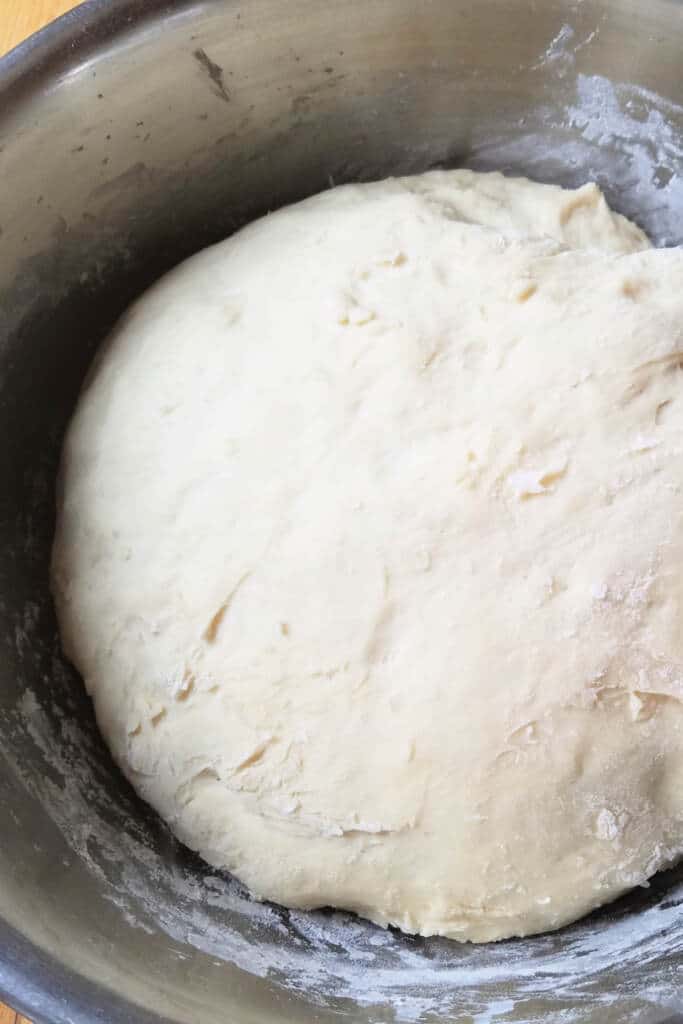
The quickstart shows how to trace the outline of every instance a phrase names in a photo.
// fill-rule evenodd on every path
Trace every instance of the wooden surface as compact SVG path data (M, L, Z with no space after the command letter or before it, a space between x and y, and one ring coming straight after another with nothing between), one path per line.
M15 1014L15 1012L8 1007L0 1004L0 1024L30 1024L29 1020L21 1015Z
M0 0L0 54L3 54L39 28L76 5L76 0ZM0 1024L6 1024L5 1020L0 1016Z
M32 33L76 5L76 0L0 0L0 55L4 54ZM0 1024L31 1024L29 1020L0 1002Z

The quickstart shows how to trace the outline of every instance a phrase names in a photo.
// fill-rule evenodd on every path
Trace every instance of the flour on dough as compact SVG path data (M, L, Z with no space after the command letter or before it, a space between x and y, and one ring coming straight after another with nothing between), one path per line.
M260 220L175 269L132 306L96 360L65 440L52 580L65 650L84 676L102 731L124 773L181 838L212 864L233 871L256 895L296 907L339 906L410 932L481 941L557 928L672 864L683 850L683 253L652 249L638 228L611 212L594 184L574 191L457 170L334 189Z

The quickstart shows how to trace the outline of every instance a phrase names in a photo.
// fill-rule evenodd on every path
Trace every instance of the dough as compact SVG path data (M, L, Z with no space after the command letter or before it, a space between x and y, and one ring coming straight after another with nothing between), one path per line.
M480 942L556 928L641 883L683 852L683 395L683 253L651 249L641 231L609 210L596 185L573 191L457 170L334 189L267 217L176 268L131 308L102 351L81 395L64 450L52 580L65 650L84 676L103 733L124 773L181 838L213 865L233 871L256 895L299 908L334 905L409 931Z

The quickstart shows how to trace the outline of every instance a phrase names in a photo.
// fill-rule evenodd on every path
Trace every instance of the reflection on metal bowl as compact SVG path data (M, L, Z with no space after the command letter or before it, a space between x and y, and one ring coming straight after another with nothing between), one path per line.
M676 244L683 234L683 81L683 5L675 0L479 0L349 0L341 6L322 0L92 0L0 61L0 712L0 990L40 1023L260 1024L350 1021L605 1022L657 1024L683 1013L683 871L670 872L620 902L556 934L480 947L406 937L337 912L301 913L251 902L235 882L209 869L179 845L121 779L100 741L79 680L60 654L47 580L55 469L62 433L94 349L131 298L171 265L265 211L337 183L462 164L575 185L594 178L615 208L637 220L659 244Z

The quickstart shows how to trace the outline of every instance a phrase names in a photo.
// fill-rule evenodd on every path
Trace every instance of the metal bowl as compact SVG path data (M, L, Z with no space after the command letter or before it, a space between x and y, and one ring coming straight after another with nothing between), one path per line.
M674 871L596 915L552 935L479 947L406 937L334 912L307 914L252 903L234 880L216 873L183 849L117 773L99 738L79 680L60 654L47 580L55 469L63 430L94 349L132 297L177 261L268 210L337 183L458 164L502 170L569 185L597 179L616 208L638 220L660 244L675 244L683 234L683 78L683 3L672 0L371 0L91 0L0 61L0 909L0 992L40 1023L228 1024L359 1022L659 1022L683 1012L683 873Z

